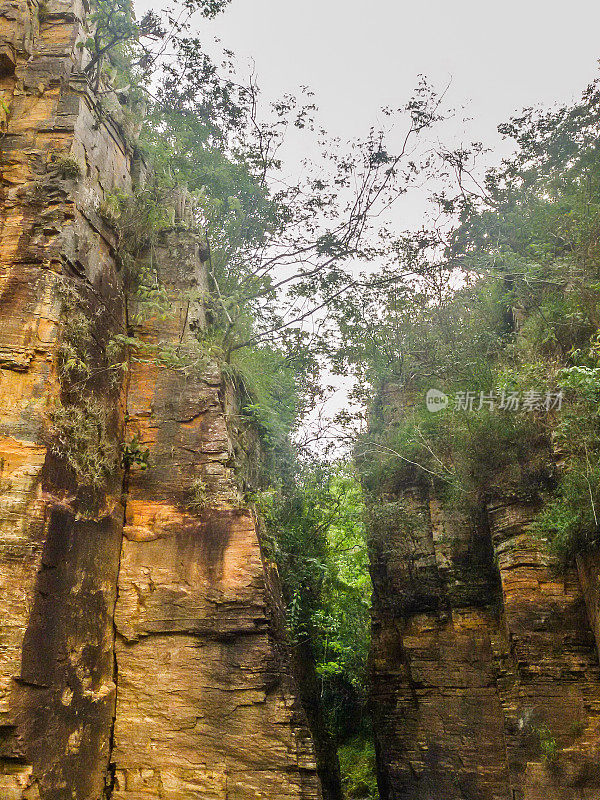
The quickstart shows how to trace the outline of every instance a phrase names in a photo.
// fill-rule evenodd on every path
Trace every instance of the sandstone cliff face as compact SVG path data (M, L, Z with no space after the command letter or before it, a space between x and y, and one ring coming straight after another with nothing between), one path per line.
M115 620L118 685L113 757L115 773L113 798L242 798L250 797L319 798L311 745L283 662L273 640L274 624L254 517L241 501L232 467L232 427L236 422L235 404L219 373L199 374L150 363L133 363L127 395L127 435L150 447L150 469L129 474ZM172 295L171 312L166 323L152 319L140 325L139 336L149 342L173 343L183 356L189 336L191 315L185 293L200 263L193 235L167 232L156 253L161 282ZM202 271L195 282L202 287Z
M103 200L116 189L127 192L140 165L120 130L100 108L80 74L78 60L86 7L76 2L49 2L40 14L36 2L14 0L0 10L1 169L0 246L0 550L0 796L9 800L57 800L231 798L320 798L312 744L278 637L277 592L262 561L255 519L239 498L234 465L235 401L220 373L156 359L132 359L126 378L112 367L107 353L136 310L126 298L115 256L115 234L98 212ZM156 260L170 299L164 319L140 314L139 338L183 358L194 327L205 324L197 292L206 286L201 240L180 224L162 234ZM121 461L120 447L131 442L149 451L149 469Z
M525 531L536 507L517 495L496 496L477 519L448 511L422 479L412 474L371 511L372 574L374 585L374 634L372 656L372 696L382 799L439 800L569 800L600 797L600 675L592 627L597 628L598 560L583 559L577 570L560 571L548 556L543 543Z

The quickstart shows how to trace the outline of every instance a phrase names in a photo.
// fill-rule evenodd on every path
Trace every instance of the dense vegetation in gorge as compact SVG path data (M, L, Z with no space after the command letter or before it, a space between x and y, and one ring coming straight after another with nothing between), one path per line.
M376 514L376 497L412 474L434 485L445 502L476 511L500 471L504 490L541 495L548 501L533 525L564 560L597 543L600 475L598 293L600 289L600 87L593 83L576 106L538 114L530 111L501 127L516 142L516 155L478 179L480 149L427 153L427 163L415 164L412 144L438 120L440 101L424 83L399 115L407 128L403 147L394 154L376 129L346 152L323 140L329 171L309 168L297 183L275 190L280 148L289 127L312 131L314 109L309 95L302 104L289 95L272 106L263 122L257 84L239 85L227 64L222 74L209 59L185 19L195 11L210 18L224 3L186 1L163 30L152 12L135 24L129 4L97 0L89 68L98 85L112 86L122 105L124 126L140 132L136 142L152 169L151 178L132 196L114 196L103 210L120 232L122 264L129 270L129 290L155 314L165 301L152 267L152 238L167 224L162 198L185 187L191 225L200 227L209 249L210 293L204 298L211 324L208 333L199 331L195 353L144 353L129 330L119 343L135 358L163 357L183 370L217 361L239 391L241 415L259 434L262 450L261 468L250 473L243 488L265 520L264 553L277 563L284 588L290 641L302 666L304 695L313 727L330 756L337 747L346 797L377 797L367 698L370 588L364 506ZM323 396L318 367L326 357L339 374L355 376L357 396L370 407L369 425L354 444L361 483L352 464L318 457L302 446L301 423ZM436 228L395 236L378 223L378 214L430 170L436 173ZM401 419L391 421L385 401L392 386L412 401ZM448 408L431 414L423 400L432 387L452 398ZM348 265L358 262L373 265L358 278ZM323 323L309 332L302 322L316 314ZM544 402L548 394L562 397L561 407ZM462 411L451 401L458 396L468 399ZM64 363L72 369L77 355L66 353ZM518 393L520 408L505 401ZM162 57L166 41L175 55ZM140 270L139 254L149 254ZM448 179L439 191L439 174Z
M533 527L564 560L597 543L599 429L598 306L599 277L598 244L600 169L598 142L599 86L593 83L577 106L536 114L530 111L500 128L517 142L516 155L476 184L465 163L471 153L455 154L459 194L437 198L444 211L459 219L448 231L427 231L407 242L406 255L422 266L416 284L377 289L348 315L347 306L340 318L345 344L342 360L356 365L364 380L377 387L396 385L415 405L391 426L384 425L385 409L376 401L369 431L357 444L366 490L394 485L408 469L435 485L447 502L475 510L499 479L502 489L542 497L546 502ZM423 401L429 389L441 390L451 399L447 408L431 414Z

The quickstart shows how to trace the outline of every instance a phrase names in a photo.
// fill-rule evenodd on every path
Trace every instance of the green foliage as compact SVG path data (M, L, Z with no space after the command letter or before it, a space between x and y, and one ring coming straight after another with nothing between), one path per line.
M368 557L364 524L364 509L361 489L349 466L340 465L332 467L314 465L282 485L280 489L262 493L257 499L271 536L273 551L282 578L287 605L287 617L290 634L295 641L310 643L320 683L323 708L330 733L341 742L360 729L366 716L366 668L370 637L370 601L371 585L368 573Z
M348 800L378 800L379 797L376 778L375 752L372 738L360 735L341 745L338 749L344 796Z
M290 128L312 132L314 107L309 91L298 98L288 95L271 104L263 119L258 117L259 91L254 81L241 83L227 52L222 75L207 57L198 38L190 37L177 40L183 68L168 65L140 139L164 187L185 183L197 198L195 215L209 243L209 274L211 281L210 315L213 326L222 331L226 361L233 351L251 345L281 345L286 351L292 341L297 350L301 323L334 298L341 298L356 285L349 267L357 258L388 260L390 250L385 236L379 236L381 211L402 194L419 167L415 158L408 163L407 146L394 156L386 145L386 133L374 130L343 152L338 142L320 142L324 149L318 164L308 165L302 178L293 185L281 181L278 153ZM439 101L434 92L423 82L403 111L410 128L406 145L438 120ZM322 347L320 336L312 337Z
M91 374L90 355L89 351L92 343L92 322L77 303L65 303L65 322L58 350L58 367L61 378L73 383L86 380Z
M437 315L432 308L417 323L407 320L407 328L419 328L414 350L407 346L401 371L394 376L386 366L380 379L383 388L371 414L370 426L357 440L355 451L364 487L371 499L393 494L409 484L435 485L438 494L447 504L475 513L485 498L495 492L533 494L544 480L542 465L548 453L547 422L543 414L519 413L479 404L480 392L501 396L502 391L523 391L539 385L530 383L529 377L503 365L499 335L492 329L487 337L479 333L490 321L486 312L488 290L483 286L483 300L479 303L476 292L459 293L449 306L469 302L468 311L458 314L446 306ZM424 397L429 388L437 388L451 397L447 409L432 413L427 410ZM457 393L471 391L475 398L472 411L456 410L454 400ZM404 406L402 412L388 401L387 397ZM453 330L449 322L455 318L461 322ZM493 347L482 348L483 341L493 343ZM451 346L455 357L448 352Z
M258 430L263 444L267 450L279 450L286 445L300 415L301 398L298 383L298 372L282 352L268 346L244 348L232 354L232 362L226 366L226 370L237 383L243 400L241 412Z
M543 725L535 728L534 732L537 736L539 740L540 753L544 761L548 766L552 766L556 765L560 751L557 740L547 726Z
M88 19L91 34L83 44L90 54L90 58L84 69L97 89L100 83L102 63L105 59L116 54L129 46L129 55L132 59L137 55L136 50L143 50L143 39L161 39L165 34L157 14L153 10L148 11L140 21L136 21L131 0L94 0Z
M166 301L164 288L159 281L155 256L156 243L160 233L173 225L173 219L165 193L155 184L150 183L128 195L118 191L106 197L99 210L102 216L116 228L119 238L118 258L124 270L124 281L126 290L134 296L156 307L163 309Z
M549 498L531 527L539 536L549 541L552 549L565 563L569 561L578 553L600 545L600 525L598 517L600 503L600 368L587 366L572 366L560 370L558 374L558 384L565 393L565 406L558 418L553 433L555 450L562 460L562 466L556 490ZM595 361L597 357L595 344L588 354L588 360Z
M192 512L197 514L206 509L209 502L209 494L207 486L202 479L198 478L191 483L188 500L186 506Z
M266 188L257 180L242 153L229 153L224 150L221 131L201 115L171 107L153 106L142 131L141 144L164 186L186 185L198 203L198 216L211 247L212 266L221 279L223 293L229 295L234 287L229 285L236 273L239 281L242 261L250 245L264 242L265 233L275 222L276 207Z
M49 434L49 445L51 452L65 463L76 485L77 501L77 512L88 515L97 510L102 496L119 467L119 455L116 438L114 407L116 397L120 391L127 362L122 347L111 340L109 325L114 323L114 318L98 296L89 290L85 283L63 278L56 287L56 294L61 307L61 330L57 353L57 370L61 385L61 396L50 415L52 424Z
M79 180L82 176L82 169L79 163L75 158L68 156L61 156L52 162L52 166L56 169L59 175L65 180Z
M230 361L226 361L220 336L207 343L207 336L198 336L203 350L210 352L237 389L241 421L258 435L262 452L252 456L254 474L249 488L254 489L279 485L292 479L298 468L298 455L293 439L303 417L313 405L315 395L321 390L317 383L318 370L314 354L304 347L286 349L266 345L241 348L231 353Z
M52 428L50 432L51 439L50 448L53 454L64 461L73 472L81 488L88 488L95 492L106 488L108 479L118 465L117 449L109 435L107 425L107 416L105 408L101 405L88 399L85 409L73 404L58 403L51 413Z
M125 469L130 469L133 467L139 467L143 472L149 467L149 460L150 452L148 448L143 449L141 445L139 437L136 436L128 442L121 444L121 466Z
M77 286L64 279L57 288L57 295L61 303L63 322L57 356L58 373L72 400L83 405L91 382L106 383L111 390L118 389L128 367L123 346L117 335L109 338L105 336L98 337L95 328L98 316L106 312L101 303L98 309L94 312L88 298L81 294Z

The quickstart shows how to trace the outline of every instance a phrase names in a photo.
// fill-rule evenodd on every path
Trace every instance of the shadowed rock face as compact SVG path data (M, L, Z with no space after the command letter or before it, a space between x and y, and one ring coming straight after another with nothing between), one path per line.
M321 798L311 743L279 636L279 591L262 562L255 520L240 500L233 461L234 435L229 421L235 402L219 373L165 367L160 359L131 365L125 387L108 379L102 354L112 334L124 332L126 300L116 262L114 233L97 212L102 201L114 190L130 191L132 173L141 171L119 128L99 108L77 69L84 5L68 2L46 2L41 24L36 2L6 2L0 14L0 91L9 112L0 111L1 139L0 268L0 796L3 800L58 800L230 798ZM90 370L86 411L102 420L103 446L113 468L93 493L82 486L69 459L56 445L54 409L73 401L73 388L60 368L60 348L75 314L85 316ZM164 318L143 318L137 332L145 341L185 353L192 340L191 328L204 325L203 309L188 293L206 288L201 240L180 226L163 234L155 256L171 301ZM136 436L149 453L149 470L119 469L118 447ZM190 502L200 484L205 504Z
M477 521L443 509L429 488L416 479L381 500L371 517L372 570L375 592L372 661L372 692L382 800L565 800L600 797L600 685L597 652L589 618L597 629L598 564L591 557L579 565L588 580L580 582L576 571L559 572L540 541L526 532L535 507L514 497L497 497ZM587 596L591 616L586 613L582 584Z

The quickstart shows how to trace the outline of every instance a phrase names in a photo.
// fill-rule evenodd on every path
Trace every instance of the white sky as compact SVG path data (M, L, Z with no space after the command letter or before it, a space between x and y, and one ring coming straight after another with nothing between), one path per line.
M211 22L202 20L208 51L216 55L213 38L235 53L243 70L253 60L264 100L270 101L305 84L314 91L319 110L318 119L331 134L344 140L365 135L371 125L381 123L380 107L404 105L422 74L440 92L451 82L445 100L458 111L453 121L444 124L437 135L450 146L479 140L494 151L488 158L495 161L508 153L510 144L502 141L496 126L526 106L562 103L574 99L597 74L600 55L600 4L595 0L453 0L361 0L233 0L223 13ZM400 230L421 226L426 208L425 194L410 193L396 207L395 222ZM312 156L308 139L297 136L280 152L291 175L303 157Z
M442 87L452 78L449 100L454 105L467 104L472 121L470 137L493 143L497 124L507 119L513 111L528 105L567 100L576 95L595 76L600 55L600 4L593 0L455 0L373 0L369 3L353 0L235 0L214 22L206 23L207 35L216 35L241 58L254 58L260 83L266 96L274 97L303 83L314 89L325 127L344 138L364 133L382 105L400 105L408 99L419 74L425 74L434 85Z
M574 99L597 74L600 55L600 2L589 0L387 0L233 0L214 21L199 19L200 34L208 51L218 63L219 49L213 42L218 36L222 47L234 51L244 79L253 61L264 101L272 101L304 84L314 91L319 111L317 120L333 135L345 140L366 135L371 126L383 122L378 110L384 106L400 107L409 100L421 74L440 92L451 82L445 99L458 113L436 133L449 146L480 140L493 151L490 161L508 153L509 147L497 133L497 125L526 106L562 103ZM425 194L410 194L397 207L394 218L400 230L421 226L426 207ZM285 168L293 178L302 158L314 156L308 137L295 136L281 152ZM149 0L134 0L139 15L156 4Z

